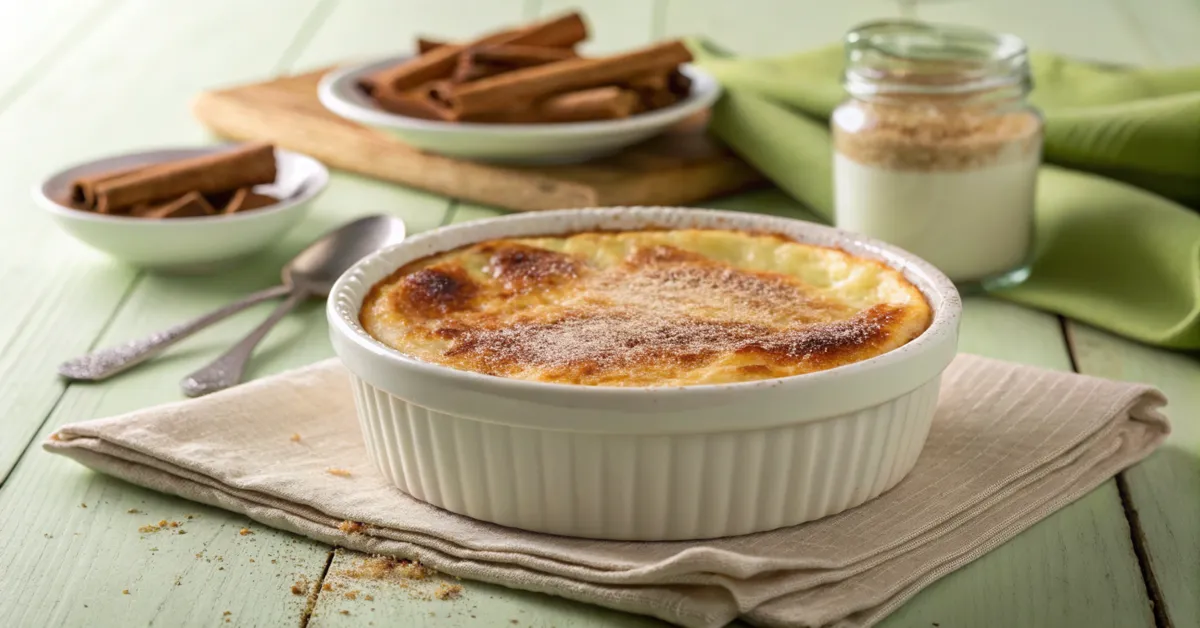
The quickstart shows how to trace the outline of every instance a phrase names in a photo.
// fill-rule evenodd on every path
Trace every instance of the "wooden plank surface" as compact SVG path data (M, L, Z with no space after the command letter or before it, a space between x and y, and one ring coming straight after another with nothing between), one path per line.
M330 551L327 546L264 528L245 538L237 532L249 523L245 518L144 491L91 473L63 459L48 456L35 448L27 454L0 496L0 563L20 580L3 579L9 594L0 601L0 617L19 619L17 626L68 625L217 625L229 618L234 625L295 625L307 607L307 596L291 594L296 580L318 583ZM99 344L130 339L200 313L277 281L280 264L315 235L358 215L381 212L400 214L414 232L439 225L447 210L448 200L349 175L335 175L330 188L317 202L310 217L277 247L234 275L199 278L142 276ZM206 47L178 51L170 36L188 44L193 23L168 19L142 5L113 28L112 39L132 38L158 20L168 21L183 32L166 32L145 58L177 64L194 78L173 83L153 111L174 122L157 124L158 140L189 143L206 137L202 129L188 118L187 105L197 91L218 82L263 76L288 64L297 38L306 37L305 20L320 5L280 1L247 11L235 2L208 2L198 24L211 25L238 13L238 27L222 30L227 57ZM214 357L261 320L270 306L265 304L188 341L158 362L101 386L72 386L39 436L44 437L53 426L181 398L176 382L186 374ZM329 356L322 307L312 305L284 321L264 343L250 369L252 377ZM145 80L146 67L110 63L96 80L130 87L112 92L113 107L129 101L126 93ZM91 299L87 317L73 317L94 338L124 293L118 290L108 304L88 291L79 297ZM85 254L100 278L81 276L101 289L133 278L133 273ZM81 119L76 124L125 126L136 136L140 125L158 121L135 109L120 117L103 110L109 118ZM160 518L184 520L187 534L138 534L137 527ZM121 148L82 133L75 153L99 153ZM69 354L48 356L35 365L38 381L52 381L53 363ZM47 407L18 416L41 421ZM103 55L86 47L72 52L85 58ZM37 98L39 89L63 89L47 80L29 95ZM36 331L49 337L63 331L49 328ZM250 55L239 41L256 44ZM83 326L94 316L97 328ZM52 294L50 300L74 306ZM128 514L131 506L146 514ZM62 82L78 79L64 73Z
M1162 623L1176 627L1200 625L1200 427L1200 356L1165 352L1134 343L1084 325L1072 323L1067 326L1079 372L1098 376L1149 383L1162 389L1171 401L1165 411L1173 422L1173 432L1164 448L1144 462L1122 473L1125 503L1135 521L1134 537L1143 549L1143 568ZM1117 0L1117 6L1148 49L1145 62L1171 66L1200 63L1200 4L1186 0L1156 0L1153 6L1131 0Z
M187 102L200 89L387 52L419 33L458 36L577 4L552 1L311 0L306 2L239 3L225 0L193 5L186 13L150 0L106 4L103 17L79 35L43 42L44 72L19 88L8 106L0 95L0 142L29 148L1 155L0 198L25 205L26 186L42 172L71 161L143 144L201 142L207 135L188 119ZM266 529L241 537L246 519L138 489L88 472L72 463L31 450L0 489L0 616L17 626L245 625L292 626L305 617L307 598L290 593L297 578L316 586L330 558L333 577L357 556ZM49 413L42 435L56 425L178 398L175 382L252 327L267 308L257 308L193 340L159 362L104 385L64 387L50 376L53 365L95 343L117 342L195 314L273 281L279 265L308 239L351 216L383 211L402 215L414 231L499 214L496 210L339 174L306 223L243 271L225 278L171 278L135 273L78 247L29 210L5 215L0 241L0 289L13 298L0 315L7 350L0 357L0 402L8 411L0 429L0 477L22 453ZM1112 482L920 594L885 622L888 626L1147 626L1153 624L1117 489ZM897 3L743 3L592 0L582 3L597 30L596 50L620 48L660 34L708 34L741 53L782 52L829 41L859 19L900 13ZM468 582L461 600L430 602L398 588L378 587L371 607L345 597L343 588L319 592L309 626L397 625L459 626L524 625L572 627L610 625L649 626L658 622L548 597ZM1179 435L1176 461L1162 466L1163 453L1126 475L1175 626L1196 625L1197 570L1195 433ZM971 299L967 304L962 349L1057 368L1069 367L1057 319L998 302ZM1185 41L1148 50L1134 27L1151 33L1171 15L1145 17L1128 27L1110 12L1129 6L1104 2L1089 35L1067 33L1059 50L1114 60L1144 60ZM267 339L251 370L254 377L329 356L322 313L315 305L288 319ZM1079 15L1070 0L1021 3L1010 16L994 1L919 5L916 10L959 11L959 21L990 20L1036 31L1051 48L1049 20ZM1157 381L1196 412L1184 389L1196 373L1156 351L1135 347L1091 351L1091 356L1120 354L1118 375ZM704 203L786 215L802 215L793 202L772 190ZM182 520L187 534L139 534L135 528L157 517ZM0 37L22 37L27 24L0 20ZM1186 16L1182 3L1154 0L1179 15ZM1179 505L1178 485L1192 502Z
M1071 323L1070 329L1075 358L1081 373L1116 379L1148 383L1163 390L1170 402L1165 411L1172 422L1172 432L1166 445L1147 460L1123 473L1129 507L1136 515L1135 536L1145 549L1146 567L1152 576L1151 592L1165 611L1165 617L1176 627L1200 625L1200 356L1169 353L1144 346L1080 324Z

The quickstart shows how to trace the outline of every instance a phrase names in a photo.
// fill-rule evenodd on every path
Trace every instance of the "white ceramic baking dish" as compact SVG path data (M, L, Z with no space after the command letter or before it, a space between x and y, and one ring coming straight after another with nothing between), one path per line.
M923 447L935 408L941 374L955 356L962 301L951 282L928 263L886 244L811 223L756 214L676 208L609 208L526 213L433 230L363 259L336 283L327 309L334 349L351 373L360 423L370 457L387 479L412 496L448 510L482 520L535 531L592 538L635 540L680 540L744 534L798 524L857 506L891 488L909 472ZM742 383L666 388L591 387L523 381L461 371L412 359L371 338L359 324L359 309L370 287L407 262L474 242L496 238L649 227L759 229L881 260L899 270L925 294L935 312L930 329L907 345L869 360L811 374Z

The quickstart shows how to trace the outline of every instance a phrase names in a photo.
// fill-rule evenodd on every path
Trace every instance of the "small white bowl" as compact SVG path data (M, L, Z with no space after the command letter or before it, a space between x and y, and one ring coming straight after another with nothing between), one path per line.
M172 272L211 272L271 245L306 216L312 202L328 184L329 172L319 161L305 155L276 148L277 172L276 183L256 186L255 191L285 199L269 207L228 215L163 219L159 220L100 214L64 206L59 199L67 198L71 183L80 176L213 153L229 149L218 147L158 150L120 155L77 165L56 173L33 190L34 201L64 230L82 242L119 260L136 266Z
M333 348L350 372L367 453L386 478L410 495L450 511L508 526L561 535L622 540L680 540L745 534L802 523L854 507L893 487L911 470L924 445L936 407L941 374L955 356L962 302L952 283L933 266L904 251L872 239L810 223L764 215L679 208L609 208L528 213L440 228L364 258L337 281L326 306ZM535 382L485 375L416 360L373 339L358 322L361 306L369 288L405 264L426 256L484 240L596 230L630 230L650 227L739 229L782 234L800 242L840 248L852 254L881 261L901 272L924 294L935 312L929 329L908 344L867 360L809 374L739 383L677 387L596 387Z
M689 95L678 103L624 119L573 123L505 124L433 121L399 115L382 110L356 86L359 78L403 61L409 57L403 56L366 64L345 67L326 74L319 83L318 94L322 104L337 115L391 134L403 142L420 150L465 159L503 163L572 163L609 154L658 134L673 125L711 106L720 94L720 87L715 78L693 66L685 65L680 70L693 81Z

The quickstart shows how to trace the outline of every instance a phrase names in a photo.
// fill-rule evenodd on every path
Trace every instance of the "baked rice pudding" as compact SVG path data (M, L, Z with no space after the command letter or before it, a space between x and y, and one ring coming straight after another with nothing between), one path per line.
M853 256L839 249L802 244L777 234L715 229L580 232L563 236L499 239L473 244L409 263L370 289L361 310L361 324L373 338L413 358L462 370L524 380L597 386L681 386L761 380L814 372L868 359L909 343L929 326L933 311L920 291L897 271L878 261Z

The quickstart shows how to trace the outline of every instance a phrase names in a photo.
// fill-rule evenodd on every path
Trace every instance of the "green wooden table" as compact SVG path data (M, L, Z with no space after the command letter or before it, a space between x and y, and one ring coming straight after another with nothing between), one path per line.
M34 182L65 163L136 148L212 141L188 113L189 100L201 90L403 49L417 32L456 37L575 6L585 9L595 30L592 51L616 50L668 35L705 34L744 54L779 52L827 43L857 21L900 14L1015 31L1036 47L1107 61L1149 64L1200 63L1200 4L1191 0L858 0L854 2L722 0L307 0L43 0L0 4L0 198L0 341L0 613L4 627L81 626L542 626L651 626L659 622L540 595L467 582L462 599L444 603L396 586L354 584L357 600L319 588L359 555L254 525L244 517L164 496L107 478L40 450L39 442L64 423L119 413L180 398L176 382L253 327L269 309L266 305L191 340L152 365L102 385L63 385L53 369L63 359L189 318L275 281L278 267L313 236L360 214L387 212L402 216L414 232L500 212L339 173L308 221L242 271L216 278L161 277L119 265L70 240L33 207L27 193ZM982 297L967 301L961 350L1048 367L1155 384L1167 392L1176 432L1163 450L999 548L928 588L885 621L886 626L1181 627L1200 623L1200 359L1147 348L1067 320ZM262 376L330 356L322 309L314 304L281 324L260 350L249 375ZM804 209L774 191L715 200L708 205L804 217ZM136 528L159 519L184 520L187 534L141 535ZM297 580L310 583L301 596L290 589Z

